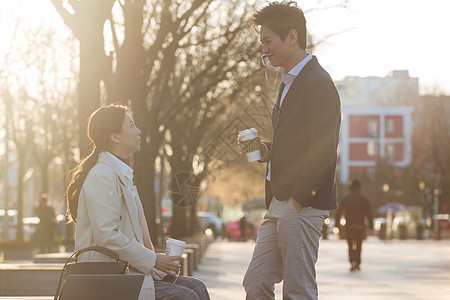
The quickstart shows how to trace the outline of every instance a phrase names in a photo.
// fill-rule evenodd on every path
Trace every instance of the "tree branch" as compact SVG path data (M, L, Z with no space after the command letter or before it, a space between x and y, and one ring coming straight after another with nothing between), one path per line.
M62 18L64 22L72 31L74 35L78 38L76 25L75 20L75 15L69 13L63 6L61 1L57 0L50 0L58 13Z

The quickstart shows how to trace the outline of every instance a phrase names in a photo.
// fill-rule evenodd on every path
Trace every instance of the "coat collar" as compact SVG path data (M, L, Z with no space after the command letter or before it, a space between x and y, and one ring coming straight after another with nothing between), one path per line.
M115 173L119 176L123 183L126 181L126 177L132 178L133 174L133 170L128 166L117 158L112 154L106 151L100 153L98 160L100 162L106 164L114 169Z
M138 206L135 201L140 201L139 195L136 190L136 194L137 200L130 190L131 189L135 189L134 185L128 186L125 184L129 178L127 179L126 173L126 168L119 164L124 164L120 160L116 158L111 154L107 152L102 152L99 156L98 162L103 163L111 167L118 176L119 180L119 186L122 194L125 200L133 229L133 230L138 241L143 244L142 231L139 222L138 210L136 209Z

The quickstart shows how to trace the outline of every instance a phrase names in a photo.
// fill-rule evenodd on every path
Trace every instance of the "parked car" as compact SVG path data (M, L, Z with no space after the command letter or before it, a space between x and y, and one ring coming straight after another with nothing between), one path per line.
M17 217L17 210L10 210L6 211L2 209L0 209L0 239L5 238L6 240L15 239L16 235ZM5 230L5 222L7 218L8 228L8 233L4 232Z
M17 231L18 217L17 210L8 210L6 214L5 210L0 210L0 239L4 238L4 229L6 216L7 214L8 218L8 232L6 240L14 240L16 237ZM33 235L34 234L39 223L39 218L35 217L22 217L23 231L23 237L25 241L30 241Z
M223 235L223 220L215 215L215 214L211 212L206 212L200 211L198 212L197 213L197 217L199 222L199 226L201 231L208 235L213 235L215 239L216 238Z
M212 236L215 238L223 235L224 230L223 228L224 224L222 220L213 213L209 212L201 211L197 212L197 216L199 227L199 231L207 235ZM170 236L172 231L172 213L163 215L163 234Z
M237 241L240 239L241 235L241 233L239 225L239 221L228 221L226 225L226 231L227 237L229 241Z

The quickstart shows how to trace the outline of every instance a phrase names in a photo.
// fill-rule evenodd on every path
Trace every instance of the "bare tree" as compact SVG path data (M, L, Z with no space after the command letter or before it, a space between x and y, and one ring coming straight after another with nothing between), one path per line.
M32 143L32 138L31 121L28 117L27 111L23 110L13 110L13 103L17 105L17 102L25 106L27 101L26 94L22 93L21 97L13 98L7 90L3 92L2 97L5 103L6 112L10 117L10 123L9 125L11 129L12 139L16 149L17 175L17 187L16 202L18 222L17 224L16 239L18 241L23 241L23 225L22 221L24 209L23 197L24 187L24 183L23 179L26 171Z
M435 188L442 189L442 193L440 203L441 210L447 213L450 211L450 126L449 118L450 114L450 96L422 96L416 103L413 117L414 123L412 139L413 165L415 171L417 175L417 182L422 181L426 182L431 194ZM438 186L436 186L437 182L432 182L427 179L436 177L437 176L441 178Z
M80 42L80 95L79 108L80 122L84 122L88 113L100 103L100 83L104 84L106 102L120 102L130 105L136 123L141 126L143 141L140 152L134 154L135 181L138 186L152 237L158 241L160 222L159 200L155 191L155 163L166 156L174 176L180 172L194 173L199 183L209 174L211 161L200 155L208 146L208 141L233 120L237 102L244 103L242 109L258 96L251 81L255 70L260 68L257 39L251 36L247 21L256 6L255 1L183 0L168 0L140 1L124 0L116 1L86 0L72 1L50 0ZM200 156L200 168L193 167ZM83 152L86 145L80 142Z
M193 158L207 146L208 137L222 130L218 124L218 118L227 120L226 114L234 114L229 105L238 101L247 102L250 85L247 80L259 66L257 39L248 40L250 30L247 23L249 14L255 7L235 0L225 3L218 1L197 1L153 1L151 6L144 2L121 1L122 17L111 18L111 33L115 51L112 56L116 69L112 71L106 86L110 100L131 101L136 122L142 126L142 135L145 141L140 152L136 154L136 178L148 217L149 226L154 237L158 231L155 221L158 216L154 208L156 201L154 192L154 167L156 159L163 153L161 149L170 149L169 153L165 150L173 175L183 172L193 173ZM176 216L181 228L187 228L183 212ZM207 169L203 167L204 174L196 174L200 183L204 179ZM192 233L194 226L192 221L188 233Z
M18 176L17 199L16 199L18 215L17 240L23 240L22 219L24 215L23 197L24 193L23 180L26 170L34 168L36 161L41 173L41 182L40 193L48 193L50 175L48 171L49 165L57 156L64 160L73 153L73 143L66 143L65 139L71 136L76 126L67 126L74 120L73 107L76 83L76 75L71 68L71 64L76 53L71 53L72 45L68 44L67 36L61 35L54 30L51 23L45 20L37 27L36 24L26 25L19 16L10 44L9 50L2 62L1 69L1 79L4 83L4 89L2 95L10 122L10 134L15 145L17 154ZM59 185L64 187L64 180L59 180ZM67 46L64 52L60 50L62 46Z
M80 59L79 74L78 117L79 137L79 144L81 156L85 156L89 149L89 142L86 134L86 121L91 113L100 106L101 94L101 82L110 65L104 51L104 38L103 31L106 20L110 17L112 8L116 0L69 0L66 6L66 1L58 0L50 0L55 8L66 24L72 31L74 35L79 41L79 55Z

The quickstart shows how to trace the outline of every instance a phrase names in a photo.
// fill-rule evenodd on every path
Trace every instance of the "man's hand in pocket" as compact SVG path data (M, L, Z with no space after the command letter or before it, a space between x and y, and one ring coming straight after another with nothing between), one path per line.
M290 202L291 200L293 204L297 211L298 212L300 212L303 207L300 203L296 201L291 197L290 198Z

